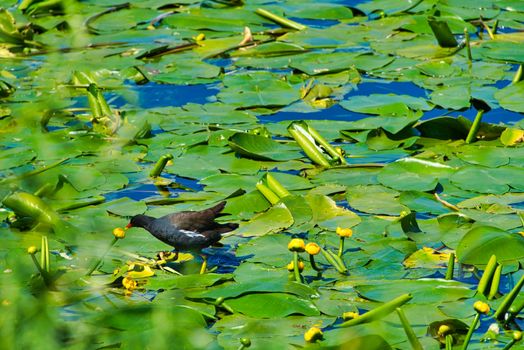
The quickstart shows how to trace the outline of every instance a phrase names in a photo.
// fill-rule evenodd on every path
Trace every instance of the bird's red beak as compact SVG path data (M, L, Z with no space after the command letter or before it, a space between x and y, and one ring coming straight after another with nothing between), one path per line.
M134 226L130 223L126 225L125 228L128 229Z

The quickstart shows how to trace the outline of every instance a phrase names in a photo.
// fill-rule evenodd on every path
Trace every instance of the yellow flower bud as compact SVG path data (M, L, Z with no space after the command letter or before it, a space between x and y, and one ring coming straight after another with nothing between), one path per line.
M137 283L133 278L129 277L124 277L122 281L122 285L128 290L131 291L137 288Z
M304 336L304 340L309 343L312 343L322 339L323 335L323 333L321 329L315 326L314 326L309 329L309 330L305 332Z
M32 254L31 255L35 254L38 250L35 246L30 246L27 250L28 254Z
M449 325L443 324L441 326L440 324L437 334L441 337L443 337L450 333L452 329L451 328Z
M520 341L522 338L522 332L520 331L514 331L513 334L513 339L516 341Z
M116 238L121 239L123 239L125 236L125 230L121 228L118 227L113 230L113 234Z
M348 238L352 236L353 234L353 232L351 228L345 228L337 227L336 232L340 237Z
M204 33L200 33L195 37L195 41L201 41L205 39L205 35Z
M487 314L489 313L490 309L489 305L487 303L480 301L476 301L473 306L474 308L478 313Z
M351 312L344 312L342 316L342 317L345 321L354 319L360 316L358 312L349 311Z
M291 240L288 245L288 250L295 252L304 252L305 250L305 243L302 239L296 238L295 238Z
M305 246L305 250L308 254L312 255L316 255L319 254L320 250L320 246L317 243L311 242Z
M242 338L241 337L240 342L245 348L246 346L246 348L251 346L251 340L248 338Z
M304 270L305 266L305 265L301 260L300 262L299 260L298 265L299 272L302 272ZM288 271L292 272L294 269L294 264L292 260L287 266Z

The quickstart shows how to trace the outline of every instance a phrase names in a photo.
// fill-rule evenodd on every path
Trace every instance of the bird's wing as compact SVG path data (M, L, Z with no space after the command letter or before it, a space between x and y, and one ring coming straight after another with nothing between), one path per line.
M217 205L211 208L201 211L184 211L177 213L171 214L166 216L171 223L175 225L179 230L196 231L200 232L209 230L221 226L214 221L225 205L225 202L222 202Z

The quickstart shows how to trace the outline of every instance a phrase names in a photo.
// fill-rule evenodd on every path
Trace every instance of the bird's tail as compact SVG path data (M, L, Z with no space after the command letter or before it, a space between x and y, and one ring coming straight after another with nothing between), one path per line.
M226 204L226 201L223 201L212 207L206 210L207 211L212 212L215 217L219 215L222 211L224 208Z

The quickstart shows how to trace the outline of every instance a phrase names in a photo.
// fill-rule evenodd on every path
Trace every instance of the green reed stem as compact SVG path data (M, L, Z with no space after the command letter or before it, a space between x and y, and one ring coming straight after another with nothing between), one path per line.
M164 169L168 161L173 159L174 158L172 154L166 154L161 156L151 171L150 174L151 177L158 177Z
M454 271L455 257L455 253L451 252L448 261L447 269L445 277L446 280L451 280L453 279Z
M477 291L481 294L486 295L488 288L496 269L497 264L497 260L495 255L492 255L489 260L487 264L483 274L478 284Z
M280 200L279 196L276 194L268 187L261 181L259 181L256 185L256 187L265 198L273 205L279 202Z
M498 264L495 270L491 283L490 290L488 296L488 300L492 300L498 293L500 282L502 271L502 265Z
M508 310L520 291L524 285L524 275L523 275L514 287L507 295L499 306L494 315L495 319L502 319Z
M297 30L303 30L307 28L307 27L301 24L274 14L268 11L261 8L259 8L254 12L261 16L270 20L284 27Z
M412 299L414 297L409 293L400 296L388 302L353 319L345 322L340 325L340 327L347 327L365 323L374 321L382 318L388 315L392 312Z

